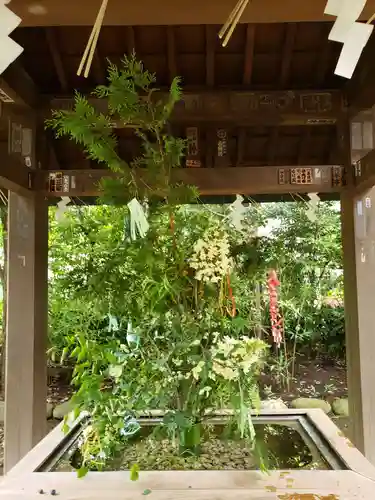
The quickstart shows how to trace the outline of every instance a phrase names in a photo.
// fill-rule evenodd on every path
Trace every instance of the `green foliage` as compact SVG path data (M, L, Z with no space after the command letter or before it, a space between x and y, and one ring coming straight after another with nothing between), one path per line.
M74 360L73 384L76 388L75 403L92 414L95 439L86 440L87 456L93 457L84 462L84 466L103 468L105 460L100 458L114 456L124 441L124 419L152 409L164 410L168 418L163 425L177 435L204 419L207 409L233 407L240 431L252 441L255 435L248 414L248 409L257 405L257 374L267 346L260 340L245 336L252 334L252 322L248 305L244 299L243 316L240 300L233 318L225 276L217 281L200 281L196 279L196 271L191 267L194 251L206 233L213 239L224 232L223 226L232 236L228 239L236 244L242 237L221 223L222 215L196 207L182 207L174 209L172 226L169 208L160 206L149 215L150 229L144 238L129 242L124 231L124 218L127 214L126 208L101 207L71 208L62 226L51 220L51 226L56 232L51 239L50 252L53 277L53 295L51 299L51 341L56 346L58 338L63 340L59 347L66 359ZM230 276L234 295L240 279L235 268L231 268ZM129 338L129 324L139 343ZM57 303L63 298L66 302L60 309ZM76 315L75 322L70 320L72 314Z
M82 146L87 157L100 163L104 163L113 173L118 174L118 178L107 178L102 181L103 202L109 203L123 204L135 197L141 200L145 198L165 200L168 204L173 205L193 200L197 194L195 188L174 183L172 177L172 169L180 167L185 147L185 140L169 135L167 124L175 105L182 97L179 77L174 78L167 96L161 96L155 87L155 76L144 69L142 64L133 56L124 58L120 68L110 63L108 73L108 83L97 87L93 95L108 102L107 113L102 113L96 110L87 98L76 92L74 110L54 111L51 119L46 122L47 127L54 129L57 137L66 136ZM114 121L121 127L131 129L141 143L141 155L128 163L118 155L118 140L113 130Z

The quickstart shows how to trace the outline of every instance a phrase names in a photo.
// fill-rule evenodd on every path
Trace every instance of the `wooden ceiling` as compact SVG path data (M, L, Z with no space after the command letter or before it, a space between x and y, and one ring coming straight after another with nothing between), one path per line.
M342 87L346 81L333 75L340 50L340 44L329 42L328 36L332 23L308 23L253 24L242 24L238 26L226 48L221 47L218 37L219 25L143 26L106 26L102 29L90 76L87 80L75 75L92 28L81 26L19 28L12 37L26 49L19 60L43 94L71 94L75 88L86 93L105 80L107 58L117 65L125 53L129 54L134 50L148 69L156 74L158 85L163 87L169 84L173 76L180 75L185 89L208 87L217 88L276 90L283 89L333 89Z
M75 74L90 33L90 28L83 26L43 27L23 27L15 31L13 38L26 48L18 61L35 83L40 93L49 97L72 96L75 89L88 94L98 85L105 82L107 59L118 65L124 55L134 51L148 69L156 74L158 87L166 88L174 75L181 75L184 91L197 92L233 90L239 91L316 90L341 89L346 82L333 74L341 46L327 41L331 23L304 23L242 24L238 26L227 48L222 48L217 36L220 25L142 26L104 26L101 32L97 51L88 80ZM243 126L234 119L226 125L228 135L229 165L296 165L331 164L337 162L336 131L334 124L314 126L278 126L271 123L261 124L261 113L259 126ZM76 146L65 140L55 141L55 167L68 169L89 167ZM209 139L221 123L208 120L198 126L202 166L215 166ZM128 159L138 152L138 143L123 130L118 132L120 152ZM185 136L185 127L178 123L173 126L175 134Z

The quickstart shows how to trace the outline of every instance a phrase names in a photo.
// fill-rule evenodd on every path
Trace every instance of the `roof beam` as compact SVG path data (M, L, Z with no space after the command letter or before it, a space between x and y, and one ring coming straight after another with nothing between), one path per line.
M173 170L173 181L196 186L201 195L228 195L243 194L247 195L264 194L280 194L318 192L338 192L340 188L332 186L332 172L337 166L316 165L316 166L299 167L281 166L283 167L254 166L215 168L183 168ZM41 171L41 175L38 179L38 190L42 190L46 196L56 197L67 196L72 197L99 196L100 192L98 187L100 180L104 177L112 177L116 176L107 170L89 169L91 170L78 169L53 172ZM298 181L305 173L308 182ZM58 180L57 185L61 187L56 190L56 175Z
M164 0L160 3L153 0L139 0L127 3L124 9L124 0L113 0L109 3L103 23L107 26L166 25L214 24L221 25L228 16L234 5L233 0L190 0L186 2L177 2L173 0ZM99 2L70 0L39 0L35 3L35 7L39 7L39 16L30 0L12 0L12 10L21 17L23 26L91 26L97 14ZM240 22L247 23L259 23L321 21L331 21L332 17L323 15L327 0L272 0L252 2L244 12ZM368 0L361 19L368 19L375 10L375 0Z
M255 38L255 32L256 28L255 24L246 24L246 33L245 50L244 61L243 84L246 85L250 85L251 83L253 67L254 54Z
M219 121L223 123L235 123L239 127L247 125L298 125L335 123L342 115L344 107L340 91L271 91L267 92L225 91L206 91L191 93L185 92L183 99L176 105L171 121L182 123ZM49 108L45 114L49 114L51 110L72 109L74 105L74 98L51 98ZM107 112L107 102L103 99L88 98L92 105L102 112ZM115 128L121 128L121 121L115 121ZM161 94L155 92L155 98L160 99Z

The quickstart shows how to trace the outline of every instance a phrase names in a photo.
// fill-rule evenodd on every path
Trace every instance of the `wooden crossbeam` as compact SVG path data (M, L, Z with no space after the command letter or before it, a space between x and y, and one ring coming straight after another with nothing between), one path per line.
M171 0L164 0L161 4L152 0L139 0L127 3L124 9L124 0L112 0L109 5L104 20L104 25L110 26L143 25L159 25L222 24L236 3L232 0L190 0L186 2L178 2ZM21 17L23 26L91 26L98 10L98 2L70 0L48 0L48 2L30 2L30 0L12 0L12 9ZM333 19L324 15L324 10L327 0L273 0L252 2L244 12L240 22L247 23L257 23L321 21L326 21ZM368 19L375 10L375 0L368 0L361 19ZM38 7L40 11L36 14Z
M317 165L304 167L276 166L209 168L184 168L174 170L174 181L196 186L201 195L229 195L242 194L246 195L302 193L315 192L327 193L340 191L341 187L334 184L335 174L341 168L338 166ZM83 169L52 171L41 171L37 181L36 189L43 192L45 196L56 197L66 196L73 197L95 197L100 195L99 184L102 178L116 176L107 170Z
M183 123L190 122L205 122L234 123L238 126L253 125L325 125L336 122L342 115L344 110L342 96L340 91L301 91L237 91L202 91L186 92L181 100L176 106L171 120ZM50 109L46 110L47 115L50 110L72 109L74 105L74 98L66 98L50 97ZM103 99L89 98L90 103L101 112L107 112L107 102ZM114 125L117 129L122 127L121 121L115 121ZM155 93L155 98L159 99L164 96L160 93Z

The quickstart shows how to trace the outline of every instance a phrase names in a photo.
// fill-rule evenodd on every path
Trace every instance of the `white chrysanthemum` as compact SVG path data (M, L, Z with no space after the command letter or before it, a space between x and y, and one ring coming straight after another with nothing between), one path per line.
M217 230L213 231L209 229L203 237L196 242L193 248L193 254L189 265L196 271L195 278L199 281L215 283L220 282L230 269L232 264L229 255L229 242L227 234L223 231Z

